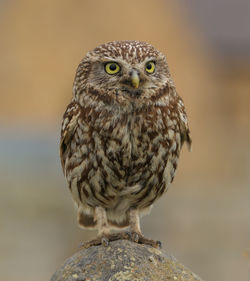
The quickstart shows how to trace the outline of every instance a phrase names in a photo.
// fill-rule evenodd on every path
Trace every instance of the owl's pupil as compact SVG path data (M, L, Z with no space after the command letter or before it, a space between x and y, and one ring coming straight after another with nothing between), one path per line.
M150 64L149 65L148 63L147 68L149 71L152 67L152 65Z
M117 68L116 64L111 64L109 67L111 71L117 70L115 69Z

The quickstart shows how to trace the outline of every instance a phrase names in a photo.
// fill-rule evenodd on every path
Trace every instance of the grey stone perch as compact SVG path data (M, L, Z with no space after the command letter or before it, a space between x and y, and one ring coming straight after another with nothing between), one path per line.
M137 281L142 280L155 281L202 281L202 279L181 264L174 258L163 251L144 244L139 244L125 240L112 241L108 246L93 246L87 249L82 249L66 260L62 266L55 272L50 281L124 281L129 281L133 280Z

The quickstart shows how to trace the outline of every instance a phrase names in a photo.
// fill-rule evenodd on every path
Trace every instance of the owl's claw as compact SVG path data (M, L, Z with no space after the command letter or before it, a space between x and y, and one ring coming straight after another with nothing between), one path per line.
M158 240L155 241L156 245L156 248L161 249L162 247L162 242Z
M103 236L101 239L101 243L103 247L104 245L106 248L109 244L109 239L107 237Z
M131 240L134 242L139 243L140 237L140 235L138 233L134 232L132 232L131 235Z
M104 236L105 235L98 237L95 239L85 242L81 243L80 245L80 249L82 248L86 249L90 247L95 246L101 245L107 247L109 244L109 240L110 242L109 236L106 235Z
M132 232L131 235L132 241L139 244L144 244L149 245L155 248L161 249L162 247L162 243L159 241L157 241L150 239L147 238L141 234L136 232Z

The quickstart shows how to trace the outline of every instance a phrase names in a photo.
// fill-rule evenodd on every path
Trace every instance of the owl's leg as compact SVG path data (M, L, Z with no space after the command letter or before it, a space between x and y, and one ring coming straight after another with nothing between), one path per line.
M142 235L141 229L140 226L140 222L139 211L136 209L130 209L129 214L129 221L131 232L131 237L132 241L133 241L140 244L146 244L156 248L161 248L161 242L159 241L155 241L151 239L149 239Z
M96 207L95 210L95 221L97 222L98 236L99 237L101 238L109 235L110 233L107 217L106 210L102 207Z
M114 241L121 239L129 239L130 235L125 232L119 233L110 233L110 229L107 218L106 210L102 207L96 207L95 209L94 220L96 223L98 234L96 239L80 244L82 248L88 248L92 246L96 246L101 244L104 246L108 246L109 242Z
M131 232L137 233L138 235L142 235L141 230L140 224L140 220L139 213L137 209L130 209L129 214L129 221Z
M107 246L109 242L110 231L107 218L106 211L104 208L99 206L95 208L94 219L98 232L97 238L93 240L82 243L81 246L83 248L88 248L92 246L96 246L101 244L105 246Z

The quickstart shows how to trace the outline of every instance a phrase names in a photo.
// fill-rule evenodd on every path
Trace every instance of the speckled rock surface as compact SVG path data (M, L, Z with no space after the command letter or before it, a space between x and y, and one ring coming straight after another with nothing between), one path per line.
M199 277L177 261L176 259L166 254L163 250L155 249L150 246L138 244L125 240L119 240L110 243L108 247L100 246L93 246L87 249L82 249L71 257L67 259L64 263L54 274L51 279L51 281L88 281L92 280L109 281L125 281L138 280L159 281L163 280L172 281L203 281Z

